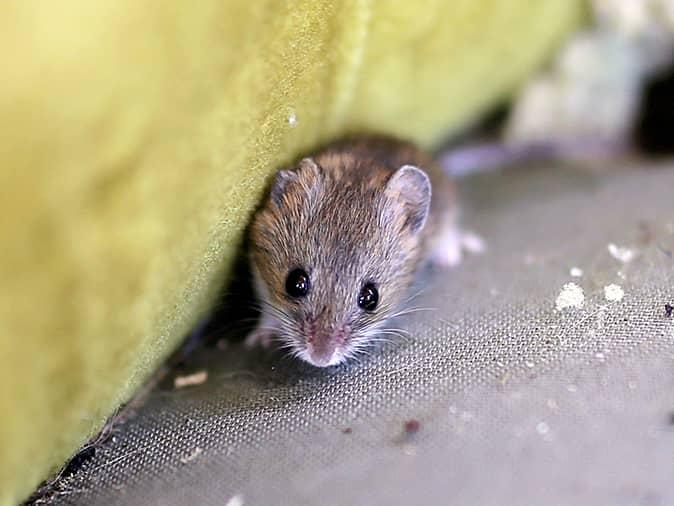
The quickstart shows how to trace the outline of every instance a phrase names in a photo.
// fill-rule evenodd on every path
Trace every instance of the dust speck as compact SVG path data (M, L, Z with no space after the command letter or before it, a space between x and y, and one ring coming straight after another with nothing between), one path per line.
M583 306L585 298L583 290L581 287L574 283L565 283L556 300L556 308L560 311L567 308L579 308Z
M297 126L298 121L296 113L293 111L291 111L288 116L287 121L289 126L293 128Z
M403 453L408 456L412 456L416 455L417 451L416 447L413 445L409 444L405 444L404 446L403 444Z
M569 274L573 277L581 277L584 275L584 271L581 268L577 267L572 267L569 272Z
M227 506L244 506L244 503L243 496L239 494L237 494L230 498L229 501L224 505Z
M197 447L188 455L180 458L181 463L186 464L192 461L197 458L197 457L203 453L202 449L198 447Z
M611 256L617 260L624 263L629 263L634 259L635 255L635 251L631 249L625 247L621 247L611 242L608 246L608 250Z
M480 254L486 252L486 243L484 239L476 233L468 231L464 231L461 238L461 242L464 249L470 253Z
M668 317L672 317L674 314L674 305L670 304L665 304L664 307L666 316Z
M539 434L544 435L548 433L550 429L547 423L543 421L540 421L536 426L536 430Z
M604 295L607 300L613 302L617 302L623 299L625 294L623 289L619 285L615 284L611 284L604 287Z

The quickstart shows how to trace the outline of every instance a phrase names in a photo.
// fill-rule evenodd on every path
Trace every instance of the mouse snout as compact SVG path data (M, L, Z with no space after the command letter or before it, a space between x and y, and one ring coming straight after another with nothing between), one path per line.
M321 339L310 339L307 343L307 349L309 360L314 366L323 367L334 364L335 354L336 356L337 345L334 340L327 338Z
M314 326L305 333L306 359L315 366L324 367L337 364L342 361L342 356L341 349L345 344L346 336L344 327L335 329L332 325L325 328L317 328Z

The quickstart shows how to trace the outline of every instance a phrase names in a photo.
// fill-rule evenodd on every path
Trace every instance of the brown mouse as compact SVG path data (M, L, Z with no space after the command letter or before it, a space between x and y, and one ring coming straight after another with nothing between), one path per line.
M458 208L455 186L431 157L409 143L382 137L368 137L338 142L301 161L294 169L279 171L272 185L268 200L254 218L251 229L250 257L256 293L260 303L261 317L258 326L248 337L247 344L268 344L276 338L294 355L318 367L338 364L357 354L386 330L386 322L402 309L416 271L425 261L445 266L459 262L464 239L457 222Z

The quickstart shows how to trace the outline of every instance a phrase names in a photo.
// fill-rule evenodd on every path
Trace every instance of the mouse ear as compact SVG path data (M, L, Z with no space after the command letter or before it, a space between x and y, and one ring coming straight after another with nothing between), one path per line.
M297 168L289 170L280 170L277 174L273 183L270 194L272 200L278 207L282 204L284 195L293 188L297 188L310 196L318 181L320 174L320 169L313 159L309 158L304 158L299 163Z
M271 199L277 206L281 205L284 196L290 184L297 181L299 175L293 170L280 170L276 175L272 185L270 195Z
M429 178L423 170L411 165L404 165L397 170L389 179L386 186L386 192L387 196L403 206L406 214L406 218L405 225L410 227L413 232L417 232L423 228L429 213L431 198L431 186Z

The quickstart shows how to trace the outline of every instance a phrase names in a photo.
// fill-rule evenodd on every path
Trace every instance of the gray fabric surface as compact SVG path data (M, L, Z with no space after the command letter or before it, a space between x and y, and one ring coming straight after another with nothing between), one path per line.
M169 381L155 389L136 417L125 423L78 471L62 481L54 503L81 505L113 504L226 505L234 495L249 505L367 505L371 504L494 505L674 505L674 347L674 318L665 316L664 304L674 302L674 170L664 167L623 170L599 176L563 168L484 175L463 183L466 220L487 241L488 251L447 272L427 271L419 282L424 291L412 305L437 309L413 313L399 322L413 337L383 346L357 363L328 370L314 369L273 354L245 351L236 345L197 351L181 373L208 369L208 380L199 386L173 390ZM555 300L565 282L582 285L587 297L583 308L555 311ZM608 243L632 248L638 256L626 265L609 255ZM606 302L602 288L611 282L622 286L626 295L621 302ZM411 419L421 423L417 434L404 434L404 424ZM572 279L569 268L582 267L585 276Z

